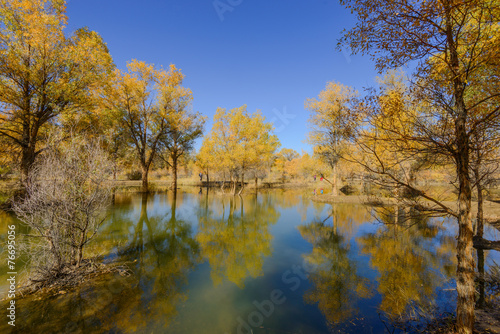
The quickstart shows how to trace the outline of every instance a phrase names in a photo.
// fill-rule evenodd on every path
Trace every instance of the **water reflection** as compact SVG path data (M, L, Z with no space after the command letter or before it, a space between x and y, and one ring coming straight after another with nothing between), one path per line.
M310 223L299 227L300 232L303 238L313 245L313 251L304 257L312 271L309 278L313 286L304 296L305 301L313 304L317 303L319 308L324 315L330 327L338 323L346 320L358 313L357 304L358 300L369 298L373 295L368 279L360 276L357 272L357 265L350 251L350 235L355 224L364 221L368 216L367 211L355 206L334 205L326 218L321 220L317 218Z
M446 221L413 216L412 211L394 206L376 214L376 223L371 208L350 204L324 204L309 201L310 192L301 197L301 191L274 190L248 194L242 197L225 196L194 187L179 193L156 194L152 196L115 194L115 206L109 211L109 218L88 254L101 254L108 261L127 263L133 274L126 277L116 274L89 280L78 288L50 297L33 297L18 301L16 328L9 328L5 322L0 322L0 333L176 333L232 333L258 311L255 301L260 305L276 289L283 291L286 302L275 306L272 314L259 326L252 328L253 333L282 332L328 333L348 326L357 318L364 319L344 332L363 331L383 334L385 328L378 315L379 311L394 320L413 308L424 308L445 302L439 292L452 286L456 268L455 231ZM283 278L284 273L295 266L304 264L303 259L311 270L308 278L301 278L300 289L291 289ZM480 272L491 259L491 252L478 253ZM455 295L447 301L453 311ZM0 217L3 221L11 221L8 215Z
M170 212L165 215L148 216L148 200L146 195L142 196L140 217L135 227L133 238L122 253L124 258L134 262L133 271L138 280L138 284L142 289L136 302L130 309L129 316L142 316L150 323L154 322L161 328L165 328L176 311L178 304L186 299L186 292L180 288L187 283L187 276L189 272L200 259L198 245L194 238L190 224L176 216L177 202L177 194L174 192L169 199L170 203ZM147 311L144 310L144 299L150 300Z
M444 226L423 216L413 215L411 211L402 209L398 207L392 207L379 214L377 219L384 223L373 233L369 233L356 239L363 254L370 255L370 266L379 272L377 289L382 298L379 308L391 319L396 319L411 313L406 312L411 308L415 310L431 310L436 296L436 289L440 287L454 275L455 261L454 251L455 247L455 240L452 236L444 234Z
M197 238L204 256L209 262L211 269L211 278L215 285L219 284L226 278L241 288L245 287L244 282L247 277L257 278L263 274L262 268L265 257L270 256L272 251L271 244L272 237L269 231L270 225L277 222L279 215L271 196L266 195L260 196L256 194L243 197L216 197L209 203L208 193L201 202L198 212L198 229Z
M23 320L14 330L20 333L36 332L45 333L93 333L114 332L125 333L148 332L167 327L177 313L178 306L187 299L187 292L184 288L187 283L187 276L190 271L200 260L199 247L193 236L191 225L176 216L177 196L173 193L168 200L171 208L166 214L152 215L148 214L148 199L146 195L141 197L140 214L134 227L132 218L118 213L112 216L112 222L107 228L114 231L116 223L133 232L131 236L121 235L130 241L119 251L120 259L133 271L133 275L126 277L114 274L82 286L78 291L62 291L62 295L40 300L29 298L19 303L20 312L17 316ZM25 307L30 312L23 312Z

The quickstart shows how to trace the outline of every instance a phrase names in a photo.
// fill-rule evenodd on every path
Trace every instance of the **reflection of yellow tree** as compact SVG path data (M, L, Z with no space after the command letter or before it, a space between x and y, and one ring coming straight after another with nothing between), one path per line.
M368 279L358 276L355 264L349 257L349 243L343 235L339 233L338 226L344 224L343 220L338 217L342 216L337 213L334 206L332 214L322 221L316 220L307 225L299 226L301 236L313 245L313 251L304 257L313 270L309 278L314 287L303 296L307 303L317 303L321 311L325 316L330 325L346 320L357 313L356 304L357 300L371 297ZM332 226L325 223L332 215L334 223Z
M408 218L408 212L395 207L380 216L380 220L386 224L375 233L366 235L357 240L361 247L363 253L371 256L371 266L380 272L378 290L382 297L380 308L391 318L404 316L409 307L428 307L434 299L434 290L444 282L438 269L452 262L453 247L447 252L442 252L434 239L439 237L439 226L431 225L427 219L420 217ZM439 240L440 245L447 240Z
M362 205L342 203L337 203L332 205L329 211L330 213L328 217L333 219L332 220L333 225L337 231L337 233L349 239L354 235L359 226L371 220L371 216L370 212L366 206ZM326 204L313 201L314 215L314 220L318 221L329 220L327 219L321 218Z
M119 289L120 293L110 292L109 285L96 283L87 294L86 301L81 300L79 295L75 296L71 302L77 304L76 308L82 311L76 327L81 328L89 319L98 320L100 331L111 331L116 328L126 333L141 331L152 324L161 328L166 328L177 312L176 306L187 298L181 290L181 286L187 282L187 275L189 270L198 261L199 248L192 236L190 225L176 217L176 209L177 203L175 194L171 200L171 207L170 216L167 220L157 216L153 217L148 217L148 200L147 195L143 193L140 215L130 242L120 253L126 259L135 260L134 275L124 284L123 279L117 281L114 290ZM110 227L116 224L125 225L130 222L123 216L116 216ZM88 302L89 297L95 299L95 303Z
M212 211L208 209L208 199L204 199L206 205L201 205L199 212L199 228L197 239L204 254L210 263L212 279L215 285L220 284L224 277L238 286L243 288L245 279L249 276L254 278L262 275L262 268L265 257L271 255L271 236L269 230L269 225L277 221L279 214L268 197L260 197L255 194L250 196L225 198L221 201L223 206L221 215L217 215Z
M187 281L187 273L199 260L199 247L192 235L190 225L176 216L176 196L172 198L170 215L164 218L159 216L149 217L147 196L143 195L140 216L127 245L119 254L126 260L134 261L129 265L134 274L126 278L116 274L87 281L77 289L53 298L39 298L35 296L19 300L19 316L23 316L23 322L15 325L19 333L29 333L35 324L39 333L92 333L115 332L123 333L156 332L153 328L166 328L177 313L177 306L188 297L182 287ZM113 216L113 221L104 227L110 232L120 227L120 232L131 230L132 221L129 216L132 207L127 207L119 213ZM5 328L0 323L0 333Z
M190 225L184 221L176 217L176 197L175 192L171 202L170 219L162 219L158 217L149 218L147 210L147 196L143 195L140 218L135 230L133 238L124 254L131 259L137 259L135 272L139 280L139 285L144 287L128 304L132 303L128 308L130 312L127 317L122 314L116 321L119 327L128 328L134 323L142 323L141 319L133 319L139 317L147 317L149 323L153 319L158 322L162 322L163 329L176 313L176 306L186 299L186 295L180 291L180 287L187 282L187 275L190 269L198 262L199 254L199 247L193 237ZM151 300L147 308L149 312L145 312L144 300Z
M276 202L276 204L285 209L288 208L297 207L299 204L301 199L300 196L300 192L296 190L277 190L271 193L267 193L267 195L273 197ZM276 193L279 192L278 194Z

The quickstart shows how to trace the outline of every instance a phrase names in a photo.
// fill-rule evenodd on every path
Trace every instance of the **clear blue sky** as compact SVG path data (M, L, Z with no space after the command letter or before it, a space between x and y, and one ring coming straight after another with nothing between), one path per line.
M376 74L373 64L368 57L354 56L337 51L335 47L343 29L354 25L354 17L336 1L325 0L148 0L69 0L67 8L69 33L80 27L86 26L100 34L106 42L118 68L125 69L127 61L136 59L166 67L173 62L186 75L185 86L192 89L194 97L193 109L209 117L205 132L210 131L213 116L217 107L232 108L247 104L250 112L260 109L268 121L274 121L282 147L310 150L309 145L304 143L308 129L307 123L308 113L304 108L304 100L309 97L316 97L328 81L335 80L360 90L364 87L373 85Z

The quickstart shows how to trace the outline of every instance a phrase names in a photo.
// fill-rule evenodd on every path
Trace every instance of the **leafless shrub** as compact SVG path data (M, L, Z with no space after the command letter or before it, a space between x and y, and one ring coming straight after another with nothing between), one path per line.
M73 137L62 145L53 145L49 147L31 170L25 198L14 204L14 210L21 221L30 227L30 233L24 236L24 249L28 254L32 270L30 277L31 282L49 282L66 275L82 266L84 248L96 234L105 217L104 211L110 197L110 189L106 181L112 170L112 166L105 153L96 142L84 141L77 137Z

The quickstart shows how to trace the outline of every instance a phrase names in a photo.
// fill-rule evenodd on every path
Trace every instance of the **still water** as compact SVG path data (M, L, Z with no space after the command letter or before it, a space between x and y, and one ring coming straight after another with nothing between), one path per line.
M388 208L382 212L359 204L326 204L313 202L308 190L279 190L246 194L240 197L224 196L202 189L191 188L179 191L175 197L172 193L143 196L139 194L117 194L108 218L87 255L102 255L107 262L126 263L133 274L124 277L118 274L112 274L85 284L80 288L47 298L33 297L18 300L16 328L8 326L4 315L0 325L1 333L201 333L227 334L242 333L379 333L392 332L391 321L406 316L416 315L424 309L436 313L453 312L455 305L454 277L456 268L455 241L457 227L451 220L435 218L406 219L411 212L402 208ZM493 261L500 262L497 252L485 252L486 269ZM2 298L5 297L5 267L2 263ZM487 229L487 238L499 238L497 230ZM7 234L2 222L2 239Z

